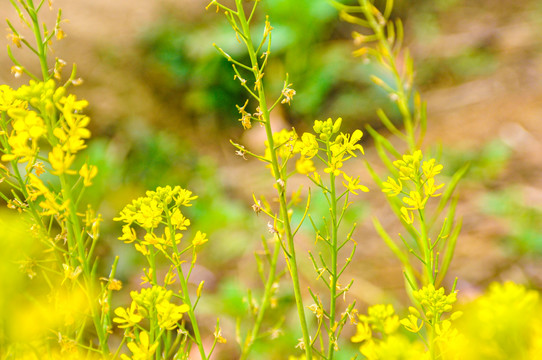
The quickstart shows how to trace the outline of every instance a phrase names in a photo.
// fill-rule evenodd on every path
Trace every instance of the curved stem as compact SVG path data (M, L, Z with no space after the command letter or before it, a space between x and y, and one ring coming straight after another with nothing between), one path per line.
M390 69L391 69L394 76L397 88L397 105L404 120L404 124L407 135L407 141L410 151L414 152L416 149L415 131L411 113L409 109L409 101L403 81L399 72L396 60L393 54L393 50L384 32L384 27L375 17L373 10L373 6L369 0L363 0L362 10L377 38L379 46L383 47L382 48L381 54L388 60Z

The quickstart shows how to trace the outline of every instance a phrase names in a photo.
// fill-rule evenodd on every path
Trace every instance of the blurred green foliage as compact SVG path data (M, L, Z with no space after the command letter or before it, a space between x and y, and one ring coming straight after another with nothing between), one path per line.
M444 170L447 175L451 175L466 164L470 164L469 169L464 178L465 181L472 181L487 185L494 181L501 175L509 161L512 154L510 147L500 140L493 140L481 145L481 149L475 150L460 150L448 148L442 150L442 162L447 164Z
M391 102L369 79L368 73L379 74L379 65L350 56L354 48L351 39L352 25L340 21L336 10L328 1L299 0L294 2L285 0L269 0L262 3L263 10L259 14L268 14L273 28L272 56L266 74L267 84L275 94L281 91L286 74L297 93L291 106L283 106L280 115L289 123L302 130L314 120L340 116L344 118L347 130L375 119L375 109L382 108L394 119L396 114ZM211 39L222 46L224 50L242 62L247 59L239 43L233 38L228 24L218 21L210 9L207 14L179 19L174 12L166 12L149 28L142 32L139 45L141 54L140 65L145 82L158 94L157 99L182 114L185 119L191 119L187 126L195 124L210 130L221 131L234 128L241 131L236 122L238 115L235 105L244 103L247 96L232 78L231 64L217 53L211 43ZM451 85L490 74L497 68L498 63L492 48L483 42L459 47L455 53L445 57L434 54L425 58L418 58L416 81L420 86ZM413 1L398 0L394 14L408 24L407 33L413 33L418 42L427 43L440 37L447 14L465 4L463 0ZM264 18L259 17L254 26L263 30ZM357 3L352 0L343 0L344 3Z
M262 3L262 14L267 13L274 28L270 62L266 74L267 84L275 94L281 91L287 72L297 94L290 107L283 107L282 116L289 122L295 125L321 118L341 116L346 119L358 122L364 118L372 117L377 107L386 106L387 101L377 94L377 90L368 79L366 64L352 57L351 26L339 21L336 10L326 1L299 0L295 2L282 0L270 0ZM224 50L242 62L247 55L241 52L242 48L231 35L230 27L211 15L193 22L180 21L168 12L141 37L142 62L149 85L163 96L164 101L193 116L201 126L218 126L222 129L236 125L237 112L234 104L244 104L247 95L232 79L231 64L217 53L209 39L221 44ZM263 29L264 18L259 18L254 27Z
M534 206L527 205L525 201L526 195L522 189L516 187L510 186L498 192L487 193L483 196L481 204L483 211L504 221L508 228L508 232L502 236L503 245L519 255L542 255L542 229L540 225L542 222L542 209Z

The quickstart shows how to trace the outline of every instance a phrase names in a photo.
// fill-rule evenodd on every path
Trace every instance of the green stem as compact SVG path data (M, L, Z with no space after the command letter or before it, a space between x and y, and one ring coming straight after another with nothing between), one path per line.
M39 23L37 16L37 12L34 5L33 0L28 0L29 7L26 9L32 21L33 27L33 32L36 40L37 50L44 82L46 82L50 78L48 70L46 48L46 43L44 42Z
M273 286L275 281L276 273L276 267L280 246L278 238L275 243L272 258L270 265L269 274L266 283L262 303L259 309L256 320L253 326L252 331L248 334L243 346L241 355L240 360L245 360L247 359L255 340L257 339L262 323L264 315L270 303L271 296L273 293Z
M432 284L434 285L435 281L434 277L433 264L434 259L433 256L433 252L431 244L431 241L428 236L427 227L425 221L424 212L421 208L420 210L418 210L420 217L420 229L421 243L423 247L422 249L424 257L425 269L425 280L422 285Z
M330 173L330 183L331 223L332 230L331 237L331 261L330 298L329 323L329 338L327 359L329 360L333 359L336 339L335 338L336 296L337 284L337 270L338 236L337 205L336 187L335 180L335 175L332 170ZM328 161L332 161L332 155L329 140L327 143L327 149Z
M280 208L280 215L283 223L287 241L289 256L287 260L288 267L292 280L299 319L303 334L303 341L305 349L306 360L312 360L312 353L311 344L304 308L300 286L295 249L293 236L288 211L286 196L285 192L286 182L282 177L273 139L273 134L270 122L270 115L268 110L263 82L260 78L258 89L258 96L268 143L271 155L272 170L276 181L279 198ZM236 0L238 15L246 41L247 50L249 54L254 75L256 80L260 75L259 66L256 53L251 39L249 25L242 6L242 0Z
M68 210L69 215L66 221L66 226L68 233L69 254L70 264L75 267L79 263L82 267L85 285L88 290L88 299L92 317L99 341L100 348L104 356L109 356L109 348L107 342L106 332L102 324L100 315L97 309L96 302L96 290L95 277L90 266L90 262L85 253L85 245L82 236L82 227L78 216L77 211L71 190L71 187L65 174L59 174L62 191L62 197L63 203L68 202ZM76 250L77 256L75 259L72 254Z
M180 257L181 255L177 246L175 242L175 230L171 222L171 215L170 210L164 201L164 209L167 222L168 229L170 233L170 238L173 243L173 249L175 253L176 257L175 267L177 270L183 296L183 302L189 306L188 314L190 319L194 334L197 346L202 360L207 359L200 332L198 324L191 301L188 290L187 280L184 275L181 265Z

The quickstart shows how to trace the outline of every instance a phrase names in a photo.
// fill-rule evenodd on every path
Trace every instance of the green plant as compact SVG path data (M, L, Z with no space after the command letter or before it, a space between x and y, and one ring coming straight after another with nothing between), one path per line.
M11 1L24 27L28 28L34 36L33 44L22 36L9 20L10 38L17 47L24 46L36 55L39 61L41 74L35 74L17 60L8 46L8 54L14 63L12 71L15 76L25 74L31 78L30 83L15 90L4 84L1 89L1 122L0 141L2 145L2 161L9 165L0 167L2 178L11 187L10 196L2 195L8 206L25 214L31 226L33 237L42 243L42 254L26 266L32 274L34 265L39 268L39 273L49 286L51 304L67 301L66 292L74 296L72 306L86 308L84 319L78 322L67 320L57 328L59 338L74 339L83 343L93 340L83 330L86 326L87 317L92 322L98 342L98 351L105 356L109 354L108 341L111 320L107 304L115 287L116 259L110 274L100 285L96 271L97 261L94 253L99 238L101 217L89 206L84 204L84 194L98 172L96 167L86 163L77 170L73 169L75 159L85 147L91 132L87 129L90 119L82 113L88 103L68 93L69 87L81 83L76 77L76 67L63 85L59 85L66 62L57 57L53 62L47 57L53 38L61 40L63 36L61 10L52 29L41 23L38 16L46 5L44 1Z
M400 20L392 20L393 0L386 1L384 10L380 11L371 0L359 0L359 5L349 6L336 3L344 20L357 24L370 33L354 33L354 39L361 46L354 54L378 63L391 81L372 75L373 82L384 89L401 114L404 129L400 130L380 108L377 113L385 128L404 143L406 150L401 151L389 140L368 125L368 131L373 136L378 154L390 174L385 181L367 164L372 177L387 196L389 204L409 236L399 235L403 248L386 231L377 218L372 218L376 230L403 265L406 289L412 296L414 303L409 316L400 322L409 330L421 336L431 359L441 358L440 344L447 333L442 329L450 327L451 321L459 315L452 314L449 320L444 320L443 314L450 311L456 298L454 282L449 296L441 286L445 277L455 249L455 244L461 228L461 221L454 221L457 199L451 198L458 182L467 170L465 166L457 171L446 188L435 179L444 167L433 158L425 160L421 149L427 124L425 104L421 100L420 94L413 89L413 61L408 52L403 46L403 26ZM369 320L362 321L363 325L359 325L356 340L373 338L358 335L369 328ZM362 347L362 353L371 358L369 354L374 353L374 347ZM425 326L425 337L419 332ZM441 201L432 205L437 196ZM369 346L375 342L368 341Z
M360 179L349 176L341 169L344 162L356 156L357 151L364 151L358 143L363 134L359 129L350 134L340 133L342 119L321 121L316 120L313 127L314 133L304 133L301 137L293 130L272 131L270 113L279 103L290 103L296 93L286 79L282 91L272 105L268 107L264 83L264 74L271 48L271 25L267 20L262 39L254 45L250 25L258 3L256 1L247 17L241 1L237 1L234 10L214 0L208 5L223 10L238 39L246 46L250 60L250 64L244 64L232 57L219 47L215 45L220 53L232 64L235 76L251 97L243 105L237 107L241 116L239 120L247 131L251 128L253 120L264 127L266 134L266 154L259 155L250 151L243 146L232 142L240 156L249 155L267 164L274 179L279 205L278 214L274 212L268 203L255 199L254 208L256 212L263 211L271 219L268 225L269 229L274 235L275 246L271 260L266 289L258 317L251 332L244 342L242 359L250 351L250 347L258 334L260 323L267 305L269 290L274 278L279 244L283 251L292 282L303 337L300 341L300 347L304 349L306 358L311 359L314 353L323 358L332 359L338 347L338 338L355 305L350 303L342 314L338 315L336 300L347 292L353 282L341 287L339 279L352 259L355 251L355 244L344 264L339 264L338 260L341 249L351 241L353 229L344 237L339 232L340 225L348 207L350 194L357 195L358 190L369 191L366 187L359 184ZM296 171L307 176L325 196L329 207L329 212L322 230L312 221L317 241L322 241L327 248L328 259L321 253L315 256L311 253L311 259L318 276L325 284L329 291L329 305L324 305L319 294L310 293L314 303L308 307L316 316L317 328L313 335L306 318L304 300L301 289L295 243L295 236L308 215L311 195L309 191L303 215L296 227L292 223L293 204L298 201L296 192L288 201L288 179L294 174L288 163L296 154L300 155L295 164ZM329 178L325 181L315 166L313 159L319 159L325 166L324 173ZM256 104L254 114L248 107L251 98ZM337 189L339 178L343 179L344 190ZM252 80L245 79L248 74Z

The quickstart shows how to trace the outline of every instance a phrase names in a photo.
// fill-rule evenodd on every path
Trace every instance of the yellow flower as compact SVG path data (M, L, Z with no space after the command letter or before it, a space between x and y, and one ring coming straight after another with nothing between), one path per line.
M1 161L9 161L14 160L18 158L17 162L29 162L33 159L36 154L37 150L37 146L34 142L31 148L28 144L28 137L23 134L12 134L8 139L8 143L11 148L11 153L7 153L1 156Z
M132 301L130 308L126 308L120 307L113 312L118 316L113 319L113 322L118 323L118 328L128 328L134 326L140 322L144 318L138 314L138 310L136 302Z
M69 174L75 174L75 171L69 169L75 158L75 156L63 151L61 147L58 145L56 145L49 154L49 160L54 170L56 170L51 173L55 175L60 175L64 173Z
M8 115L14 119L13 128L18 135L24 135L28 139L35 141L39 138L46 133L46 129L45 125L43 121L36 112L32 111L28 111L21 109L8 109Z
M367 321L359 321L357 325L357 331L355 335L351 337L351 341L356 343L358 342L362 342L368 340L372 338L372 332L370 327Z
M297 150L296 145L298 137L294 130L290 130L282 129L281 131L273 133L274 151L276 151L276 155L281 159L287 159L293 155ZM268 141L265 141L266 150L265 151L265 159L271 159L271 150Z
M423 156L421 150L417 150L411 155L407 154L403 155L402 159L394 161L393 165L399 169L400 174L399 179L404 180L415 179L419 171L419 165L421 160Z
M175 233L174 236L175 240L174 244L171 240L171 232L167 228L164 232L165 242L164 240L164 245L168 247L173 247L175 243L176 244L179 244L182 238L183 238L183 234L181 233Z
M363 133L360 129L353 131L352 135L345 134L341 134L341 137L344 142L343 145L344 149L353 157L357 157L357 156L354 152L355 150L359 150L363 155L364 153L363 147L359 144L356 143L362 139Z
M300 174L304 174L305 175L310 173L316 171L313 161L309 159L302 156L301 158L296 161L296 169Z
M127 224L122 227L122 229L123 235L117 239L124 241L126 243L131 243L137 239L137 236L135 230L130 227L131 226Z
M192 206L191 201L197 199L198 196L192 195L192 192L188 190L180 188L181 187L177 186L172 190L175 194L174 198L177 206L183 206L188 207Z
M29 200L34 201L38 199L38 197L43 196L44 200L39 203L39 206L45 210L40 214L45 216L58 214L59 213L67 208L69 202L67 201L64 203L59 204L57 201L57 196L49 190L37 176L33 174L28 174L29 183L27 186L27 190L29 194Z
M385 305L383 304L376 304L378 305L371 306L368 310L368 321L371 325L372 329L380 332L387 335L391 334L395 332L399 326L399 319L394 310L393 306L390 304Z
M445 293L445 289L442 287L436 290L432 283L420 289L413 292L413 297L419 302L423 309L427 318L434 318L439 319L444 312L450 312L454 306L452 306L457 300L457 293L453 292L447 295Z
M192 242L193 245L195 246L199 246L207 242L208 240L205 233L201 233L200 231L197 231L196 235Z
M439 174L443 168L444 167L440 164L436 164L436 160L435 159L431 159L422 163L422 170L427 179L432 178Z
M408 209L411 210L423 209L425 204L426 199L422 199L420 193L416 191L411 191L409 197L405 197L402 199L405 204L409 206Z
M310 133L304 133L301 138L301 140L296 143L296 152L300 152L302 157L307 157L305 158L310 159L318 153L319 147L318 143L315 136Z
M179 306L173 304L168 301L163 301L155 306L158 314L159 326L168 330L171 330L178 326L178 320L182 319L183 313L186 313L190 309L187 304L183 304Z
M395 196L401 193L403 186L401 180L396 181L392 178L388 176L388 177L387 181L383 182L382 185L382 190L385 194L386 192L388 196Z
M423 326L423 322L419 323L418 325L419 318L411 314L410 314L405 318L400 321L400 322L407 330L413 333L417 333L420 331Z
M413 214L409 213L408 209L405 207L401 207L400 211L401 213L401 218L408 224L412 224L414 219Z
M157 249L163 251L164 247L165 241L163 237L158 237L156 234L152 233L148 233L144 236L144 240L140 243L143 245L149 245L153 246Z
M434 193L445 185L441 184L437 186L435 186L435 180L432 176L432 178L428 178L426 182L424 184L424 188L425 196L428 197L437 197L441 195L441 193L436 194Z
M325 141L329 140L332 134L339 132L342 121L342 118L338 118L334 123L330 117L325 121L314 120L313 130L318 134L320 139Z
M155 344L150 345L149 341L149 337L146 331L139 334L139 339L133 342L129 342L127 345L130 350L133 353L132 358L122 354L121 359L124 360L126 359L131 360L148 360L152 359L155 351L159 344L158 342L154 343Z
M82 167L79 172L79 175L83 178L83 182L85 187L92 185L92 184L91 180L97 175L98 169L97 167L93 165L89 166L85 163Z
M348 183L342 182L344 186L345 186L347 190L356 195L358 195L357 191L355 190L360 190L364 192L368 192L369 190L366 186L360 185L359 182L360 181L359 177L355 178L347 176L343 171L342 175L347 182Z
M336 158L332 158L331 161L332 162L327 164L330 165L326 168L324 170L325 173L333 173L335 177L336 176L339 176L342 172L343 171L339 170L343 165L343 162Z
M145 244L135 244L135 249L143 255L146 256L150 254L150 253Z
M160 204L158 204L156 200L151 200L141 204L139 211L135 215L135 219L139 224L142 228L149 229L156 228L162 220L162 214L163 210Z
M190 227L190 220L185 217L184 216L179 209L175 209L171 216L171 222L174 227L178 230L186 230L189 225Z

